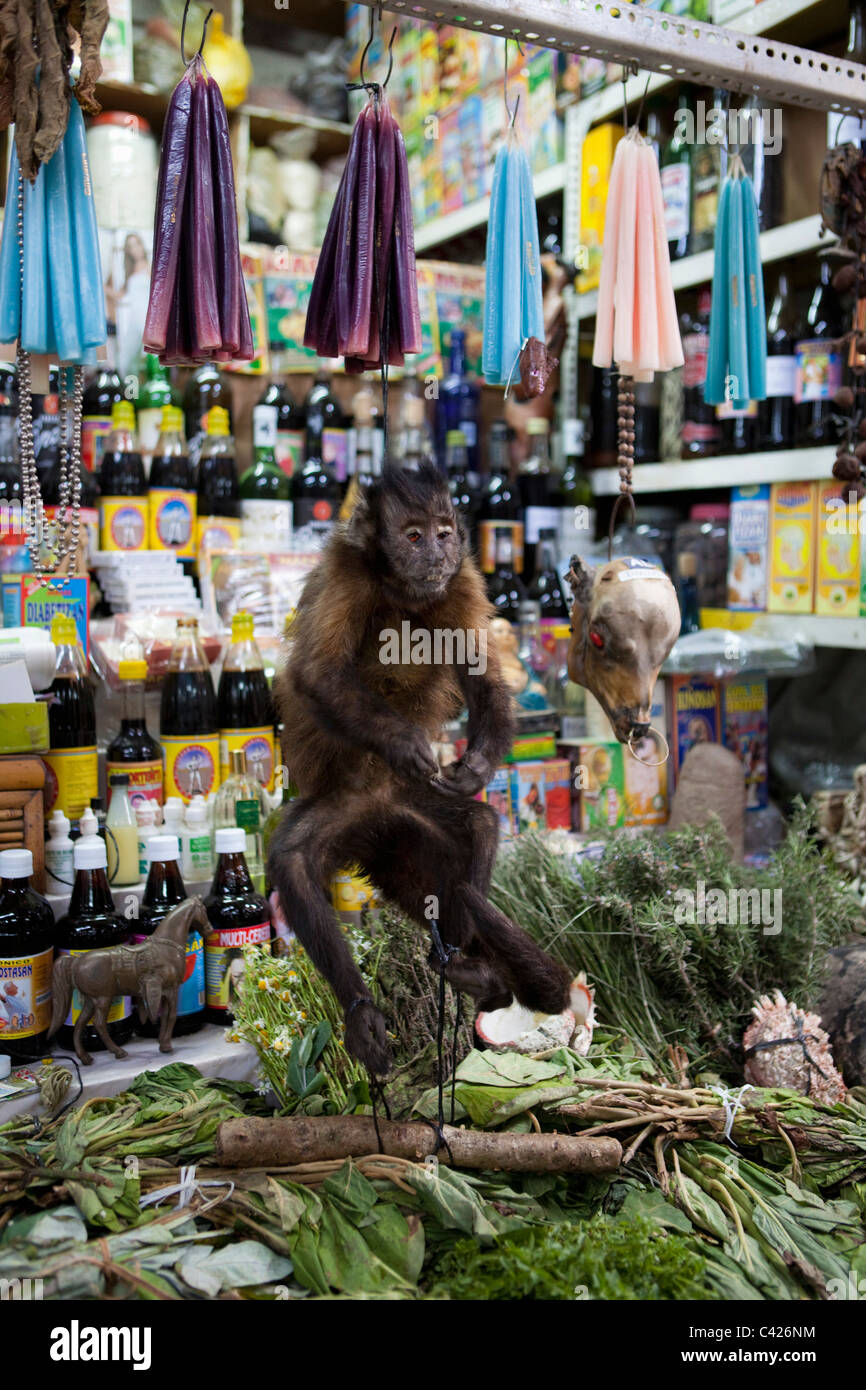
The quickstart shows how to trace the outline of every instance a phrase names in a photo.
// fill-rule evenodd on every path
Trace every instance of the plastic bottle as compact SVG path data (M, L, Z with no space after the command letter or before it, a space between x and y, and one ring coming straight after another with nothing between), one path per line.
M213 839L208 822L207 809L203 801L197 799L186 808L186 822L181 831L182 869L184 878L191 882L200 882L209 878L213 872Z
M44 804L46 818L55 809L60 809L72 821L78 819L91 799L97 794L98 784L95 707L74 620L66 614L55 614L51 626L51 639L56 648L55 675L50 687L51 700L48 711L50 752L44 755L47 771Z
M244 854L246 839L244 830L239 827L218 829L215 836L218 861L210 892L204 902L212 930L205 943L205 963L207 1016L210 1021L224 1025L233 1022L231 1003L232 993L243 967L243 948L248 945L269 942L272 936L269 906L263 895L254 889Z
M138 870L140 879L145 879L148 872L149 863L147 846L150 839L159 833L155 824L155 820L157 808L156 803L148 801L141 801L135 809L138 839Z
M145 941L175 906L186 900L187 896L181 873L179 840L175 835L162 834L153 837L148 843L149 867L134 940ZM205 1022L205 985L204 938L198 930L189 933L186 949L186 969L178 994L176 1019L172 1032L172 1037L197 1031ZM148 1021L137 1025L137 1031L147 1036L158 1036L159 1026Z
M100 836L100 831L99 820L91 806L87 806L81 815L78 822L78 828L79 838L92 838Z
M264 888L264 866L262 840L262 829L264 818L264 805L262 791L259 781L248 773L244 751L237 749L231 753L231 769L229 777L222 783L216 798L214 813L214 825L218 828L239 826L246 834L245 850L246 862L251 875L259 890Z
M110 779L111 799L106 820L106 829L109 881L115 887L130 886L139 883L138 828L134 810L129 799L129 776L125 773L116 773Z
M180 835L184 813L184 803L182 798L174 796L167 799L163 808L163 826L166 834Z
M242 610L232 617L231 643L222 668L217 695L217 708L220 736L220 778L222 782L229 774L231 753L237 749L243 750L247 769L262 785L270 789L273 784L275 756L272 701L261 655L255 640L252 614Z
M161 695L160 735L164 751L164 789L167 797L179 797L186 803L197 793L207 794L219 785L219 739L215 692L208 662L199 639L197 618L183 617L178 620L175 640Z
M31 888L29 881L33 870L32 853L24 848L0 851L0 1052L23 1061L45 1051L51 1018L52 996L52 976L55 932L53 912L49 904Z
M148 503L148 544L151 549L170 550L183 560L193 561L196 551L196 529L197 501L194 482L194 470L183 443L183 414L179 408L169 405L162 410L160 431L155 445L151 467Z
M147 730L145 714L145 686L147 675L147 663L142 659L120 661L118 668L123 705L120 730L109 746L106 755L106 775L109 788L109 809L110 803L112 774L122 772L128 775L130 801L134 810L144 799L161 803L163 791L163 771L162 748Z
M202 444L198 467L196 537L196 551L199 561L204 550L239 547L241 532L239 489L234 442L230 434L228 412L219 405L209 410L207 420L207 433ZM190 457L193 457L191 438L188 433Z
M44 852L46 880L46 891L53 894L65 894L69 892L74 881L73 856L74 845L69 835L70 822L60 809L53 811L48 823L49 838L45 845Z
M106 843L98 836L88 836L76 842L74 850L75 881L67 914L57 922L55 940L58 954L82 955L91 950L125 944L129 937L128 924L116 913L107 875ZM108 1032L115 1043L122 1047L132 1035L132 1004L129 996L118 996L112 1002L108 1015ZM69 1048L73 1042L73 1026L81 1011L81 997L74 991L69 1015L57 1034L60 1047ZM82 1041L86 1051L104 1050L103 1043L93 1027L84 1027Z
M132 403L124 400L114 405L112 412L112 430L106 442L99 476L100 490L100 547L105 550L136 551L146 549L148 540L148 498L142 458L135 441L135 415Z
M0 667L12 661L21 660L25 662L29 679L35 692L42 692L50 687L55 675L56 655L49 632L41 628L3 627L0 631Z

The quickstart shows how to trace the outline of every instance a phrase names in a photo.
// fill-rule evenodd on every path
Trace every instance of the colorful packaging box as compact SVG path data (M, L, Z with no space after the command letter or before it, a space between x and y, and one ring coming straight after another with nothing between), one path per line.
M496 770L482 795L482 799L496 811L499 819L500 837L504 839L513 837L516 832L516 821L512 796L512 770L507 767L501 767Z
M482 197L484 192L485 174L484 154L482 146L483 132L483 109L480 95L473 95L465 98L461 104L459 112L459 121L462 174L461 182L463 203L470 203Z
M770 485L753 485L732 488L730 507L729 530L728 608L735 611L765 611L767 607L770 521Z
M33 574L3 574L2 579L2 610L4 627L36 627L50 630L52 619L58 613L71 615L74 619L82 649L85 655L89 654L89 577L80 576L43 581Z
M797 482L772 484L770 505L770 567L768 611L779 613L812 613L814 605L814 568L817 498L818 487L817 483Z
M581 795L581 830L585 833L606 828L622 827L625 823L626 803L623 745L616 741L597 741L580 745L579 787Z
M608 188L615 149L625 132L620 125L609 122L593 128L584 140L581 157L580 233L579 238L581 246L586 248L587 266L579 277L578 287L581 292L597 289L600 279L601 255Z
M818 483L816 576L815 583L815 613L843 617L858 617L860 612L860 575L861 553L858 504L848 501L849 485L837 481Z
M548 830L560 829L571 830L571 780L569 759L560 758L547 760L545 775L546 805L546 824Z
M723 736L725 745L743 761L747 796L746 810L757 810L766 807L768 800L768 694L766 678L735 678L725 682L722 693L723 711Z
M658 739L650 736L634 745L635 758L625 749L624 757L626 810L625 825L630 826L650 826L667 824L669 810L668 762L661 761L665 746ZM667 691L664 679L659 679L654 690L651 707L651 726L664 739L668 739L667 718Z
M669 739L673 775L677 776L687 753L697 743L716 743L720 741L721 715L720 682L710 677L694 675L690 676L675 676L671 678L671 731Z
M511 798L516 820L516 833L524 833L530 830L542 830L546 828L547 784L546 762L515 764L511 769Z

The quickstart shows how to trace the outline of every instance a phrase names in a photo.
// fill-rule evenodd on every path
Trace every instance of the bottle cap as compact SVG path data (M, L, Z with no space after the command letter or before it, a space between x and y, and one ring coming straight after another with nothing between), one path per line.
M60 836L64 836L68 833L70 826L70 822L61 809L56 809L49 819L48 825L50 837Z
M217 854L231 854L244 853L246 846L246 834L242 827L225 827L217 830L215 834L215 848Z
M207 817L207 809L203 802L192 801L187 807L186 812L186 821L188 826L200 826L206 823Z
M144 799L137 804L135 808L136 819L139 827L151 826L155 824L157 807L155 802L149 799Z
M253 615L244 609L232 615L231 639L233 643L238 641L252 638L254 633L254 622Z
M466 437L464 431L459 430L449 430L446 434L446 447L466 447Z
M132 401L123 400L115 403L112 407L112 428L127 430L134 433L135 427L135 413Z
M233 749L231 752L231 769L232 775L245 775L247 770L246 765L246 752L242 749Z
M549 434L550 428L549 421L544 417L534 416L529 418L526 426L527 434L531 436L536 435Z
M146 680L148 671L147 662L143 659L126 659L120 661L118 667L118 676L121 681Z
M170 405L163 406L161 421L161 432L172 432L183 433L183 411L178 407Z
M33 857L31 851L24 849L11 849L0 852L0 880L30 878L33 871Z
M69 614L57 613L52 618L50 632L51 640L55 646L77 642L77 628L74 620Z
M179 823L183 816L184 810L184 803L180 798L170 797L165 801L163 809L163 822L167 825Z
M79 819L79 831L81 836L89 838L97 836L98 820L93 810L89 807L84 811Z
M108 780L111 787L128 787L130 781L129 774L125 773L112 773Z
M88 835L75 842L73 862L75 870L107 868L107 850L105 841L99 835Z
M173 834L161 834L152 837L148 840L146 848L147 856L150 861L165 861L178 860L180 856L180 846L178 837Z
M208 411L206 431L208 435L212 437L216 436L229 437L229 413L224 407L214 406Z

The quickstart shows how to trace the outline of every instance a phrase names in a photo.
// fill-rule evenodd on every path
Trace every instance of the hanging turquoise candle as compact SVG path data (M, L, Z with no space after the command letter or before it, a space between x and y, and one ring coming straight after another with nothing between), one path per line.
M722 188L717 217L707 372L704 395L708 404L730 403L734 410L745 410L751 401L766 399L766 347L763 282L758 231L758 213L752 182L745 173L740 155L735 155L731 162L731 171Z

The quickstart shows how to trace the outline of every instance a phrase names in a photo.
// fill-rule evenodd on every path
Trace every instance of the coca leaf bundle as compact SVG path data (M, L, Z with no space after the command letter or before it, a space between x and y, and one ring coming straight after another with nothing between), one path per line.
M404 363L404 354L421 351L421 331L415 263L414 234L406 153L403 138L384 91L376 88L356 122L345 167L320 254L307 311L304 344L323 357L344 357L347 372L356 373Z
M233 168L226 110L218 84L208 72L200 54L195 55L172 95L165 123L160 162L150 294L144 332L144 348L166 364L253 359L254 350L240 257Z

